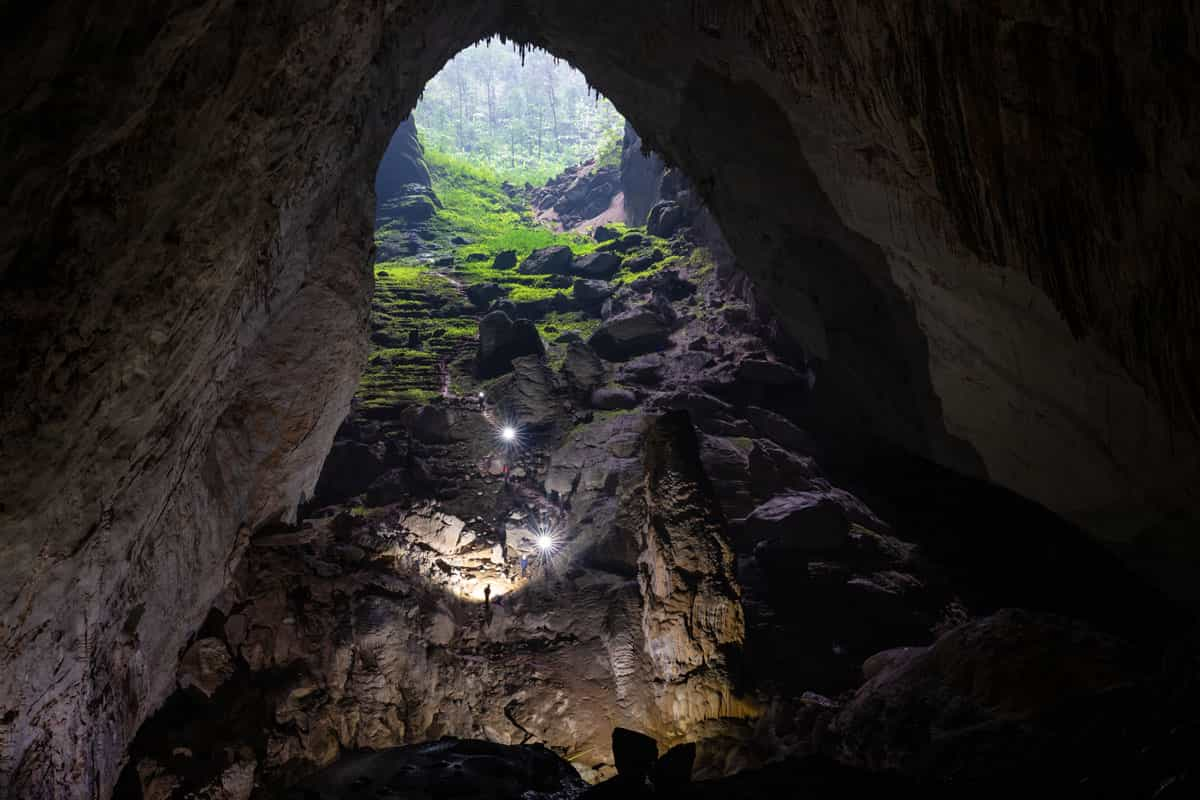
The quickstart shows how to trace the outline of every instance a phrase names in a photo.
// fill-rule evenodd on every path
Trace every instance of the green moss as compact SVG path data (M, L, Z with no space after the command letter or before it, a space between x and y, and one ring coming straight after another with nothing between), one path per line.
M445 206L431 220L431 228L448 239L457 234L466 237L472 243L457 249L460 262L473 253L488 255L487 261L476 264L464 264L464 269L481 276L493 271L490 262L500 251L515 250L519 262L536 249L556 245L570 245L577 255L594 250L596 243L579 234L556 233L534 221L520 192L510 197L503 189L501 179L492 170L427 147L426 160L430 167L434 190Z

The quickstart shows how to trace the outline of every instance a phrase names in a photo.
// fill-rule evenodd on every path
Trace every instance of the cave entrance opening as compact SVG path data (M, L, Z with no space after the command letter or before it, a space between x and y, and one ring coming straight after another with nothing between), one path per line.
M589 254L601 244L591 236L597 227L645 223L646 208L627 215L620 180L622 155L633 134L611 102L592 89L579 71L543 50L515 47L489 38L458 53L426 84L413 113L397 128L376 174L375 277L371 331L372 352L357 396L365 408L382 408L451 396L468 397L486 388L485 383L511 371L511 357L538 349L532 334L525 330L523 340L493 353L479 353L478 320L497 307L512 317L531 320L544 341L571 329L586 338L595 322L571 304L574 259ZM553 247L557 259L529 259Z

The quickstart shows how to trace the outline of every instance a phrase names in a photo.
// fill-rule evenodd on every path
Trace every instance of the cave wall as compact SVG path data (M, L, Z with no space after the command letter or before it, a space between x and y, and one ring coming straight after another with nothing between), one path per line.
M176 653L221 586L247 532L290 511L311 486L353 389L366 344L373 169L424 83L455 51L493 30L543 45L582 68L666 160L682 167L705 196L739 258L812 359L826 422L869 429L962 472L989 477L1111 538L1127 538L1166 518L1188 522L1195 509L1199 278L1190 267L1196 244L1198 21L1184 2L1095 4L1066 0L1049 9L986 3L684 2L607 4L603 13L547 0L498 2L166 3L99 10L65 0L4 10L1 198L8 221L0 235L0 363L6 376L0 425L0 638L0 787L11 796L107 796L130 735L170 687ZM1166 548L1195 546L1159 524Z

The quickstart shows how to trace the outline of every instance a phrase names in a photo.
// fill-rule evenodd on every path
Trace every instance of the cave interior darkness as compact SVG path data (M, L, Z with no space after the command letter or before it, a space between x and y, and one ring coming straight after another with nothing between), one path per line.
M6 380L0 429L0 798L330 798L480 785L497 797L589 792L655 796L852 796L882 790L986 796L1045 790L1072 797L1186 797L1200 781L1189 755L1200 744L1199 543L1200 276L1194 270L1200 197L1200 20L1179 4L1014 12L947 2L883 9L869 3L611 0L603 13L541 0L410 3L183 3L101 11L77 0L4 10L0 268L0 360ZM353 399L381 341L371 302L393 280L373 239L376 169L399 141L423 87L458 51L491 37L548 52L577 67L629 122L619 169L629 203L634 169L687 223L654 239L642 215L628 223L670 254L672 279L609 272L605 307L578 302L600 333L576 343L545 333L547 307L466 305L483 339L485 311L538 321L543 342L438 398L368 407ZM555 531L555 563L525 583L483 532L481 497L494 504L501 530ZM500 451L554 507L535 524L535 505L488 466ZM404 230L424 264L446 254L436 214ZM616 322L665 326L652 348L619 351ZM496 420L520 420L520 448L495 442ZM613 265L641 255L618 234ZM641 731L659 742L621 740L614 728ZM411 295L445 318L445 299ZM578 373L599 371L581 395Z

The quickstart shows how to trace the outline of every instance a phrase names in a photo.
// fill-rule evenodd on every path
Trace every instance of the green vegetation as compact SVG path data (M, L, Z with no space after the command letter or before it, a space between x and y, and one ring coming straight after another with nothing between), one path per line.
M479 166L429 147L425 152L435 191L443 205L425 226L437 250L455 256L453 268L433 269L427 259L411 257L381 263L375 266L376 286L372 304L372 331L376 349L371 353L357 393L364 408L373 409L425 402L440 394L444 373L455 393L470 393L477 385L466 366L477 340L479 313L465 301L463 290L471 284L493 282L507 289L506 298L518 303L533 303L571 290L550 285L555 276L519 274L515 267L504 270L494 268L495 255L508 249L517 252L517 264L537 248L566 244L579 256L596 249L597 243L581 235L557 233L535 222L520 196L510 197L500 176L486 166ZM549 314L540 325L577 330L586 337L597 323L581 314ZM381 226L376 233L377 242L408 235L404 222L392 221ZM409 336L415 330L420 349L408 348ZM455 246L454 237L464 237L470 244ZM473 254L482 260L468 261Z
M453 392L464 396L485 387L470 372L471 358L476 347L480 311L467 302L464 291L473 284L496 283L505 290L505 298L518 304L519 313L532 317L547 346L550 367L560 369L568 347L553 341L568 330L586 339L601 325L599 319L580 312L549 311L548 304L530 307L561 293L570 298L573 292L560 275L522 275L516 268L533 250L554 245L568 245L578 257L601 248L621 252L625 264L658 251L660 260L636 272L623 265L612 280L619 286L669 268L678 268L698 279L714 268L711 253L701 248L675 256L668 240L647 235L644 229L617 224L608 225L622 241L599 244L579 234L555 232L535 221L525 203L524 193L506 184L500 173L445 152L427 142L425 156L441 207L416 232L427 245L422 255L402 257L376 265L371 325L374 348L359 386L358 398L366 409L389 408L428 401L440 394L446 381ZM400 221L387 221L375 232L378 243L406 242L415 231ZM497 254L514 250L516 264L506 270L494 266ZM641 237L641 243L631 248L634 236ZM392 247L390 252L405 252L402 247Z
M483 274L491 269L491 262L495 255L506 250L515 250L519 261L536 249L559 244L569 245L578 255L595 249L596 243L581 235L557 233L533 221L527 205L521 195L510 196L503 188L503 179L494 171L427 145L425 158L431 172L433 188L445 207L434 216L433 228L448 238L459 234L472 242L457 249L457 260L467 269ZM488 256L487 261L472 263L466 261L474 253Z
M502 180L539 185L568 167L603 153L611 162L614 139L618 160L624 120L608 100L593 92L580 72L542 50L526 49L523 55L516 49L492 40L461 51L427 85L413 116L429 148L469 158L472 162L489 166Z

